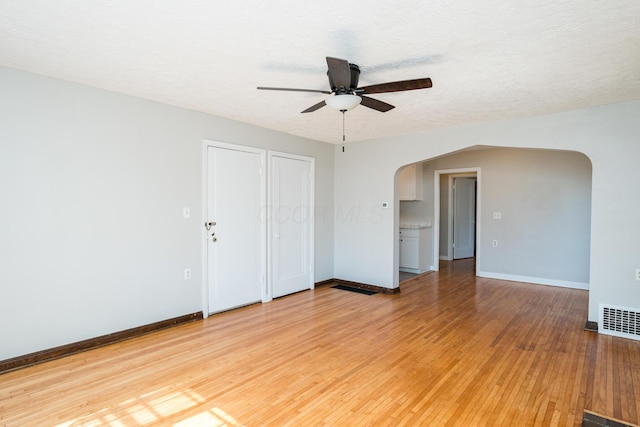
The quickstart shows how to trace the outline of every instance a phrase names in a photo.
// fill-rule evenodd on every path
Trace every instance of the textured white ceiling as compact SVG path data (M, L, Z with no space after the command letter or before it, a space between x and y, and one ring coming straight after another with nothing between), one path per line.
M327 107L306 115L299 112L323 99L326 95L309 93L258 91L257 86L328 89L325 56L341 57L361 66L360 86L430 76L433 81L433 89L372 95L397 107L385 114L361 106L346 113L347 141L363 140L467 123L535 115L640 98L640 0L541 0L497 0L475 1L425 0L351 2L332 0L315 1L255 0L218 1L210 0L0 0L0 65L15 68L166 103L322 141L340 144L342 137L342 114Z

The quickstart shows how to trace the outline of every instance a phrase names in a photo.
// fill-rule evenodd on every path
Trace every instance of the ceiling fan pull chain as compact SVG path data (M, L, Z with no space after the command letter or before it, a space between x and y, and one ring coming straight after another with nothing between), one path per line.
M346 110L341 110L342 114L342 124L343 131L342 140L343 138L342 152L344 152L345 136L345 114Z

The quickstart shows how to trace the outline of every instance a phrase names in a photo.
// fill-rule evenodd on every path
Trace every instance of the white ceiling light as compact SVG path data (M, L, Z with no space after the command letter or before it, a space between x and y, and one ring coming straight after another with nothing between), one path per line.
M356 95L348 94L340 94L338 95L332 96L325 100L326 105L334 109L341 111L347 111L352 109L359 105L361 101L361 97Z

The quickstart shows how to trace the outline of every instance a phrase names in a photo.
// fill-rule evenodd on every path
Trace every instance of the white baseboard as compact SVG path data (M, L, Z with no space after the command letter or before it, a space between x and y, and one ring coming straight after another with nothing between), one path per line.
M589 290L589 284L587 283L567 281L534 277L514 275L481 271L477 271L475 275L481 277L504 280L521 282L544 285L554 286L578 289Z

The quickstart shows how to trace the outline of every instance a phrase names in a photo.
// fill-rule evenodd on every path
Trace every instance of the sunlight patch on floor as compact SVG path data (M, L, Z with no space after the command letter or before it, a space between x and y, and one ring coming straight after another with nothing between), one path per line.
M205 403L206 399L191 389L181 390L171 390L165 388L128 399L120 403L116 411L106 408L90 414L58 424L54 427L63 427L84 426L99 427L106 426L111 427L142 426L151 425L159 423L165 425L175 416L179 417L179 413L191 410ZM239 422L220 408L214 407L173 423L177 427L243 426Z
M192 417L184 420L175 424L174 427L202 427L233 426L243 426L238 421L219 408L215 407L208 411L203 412Z

